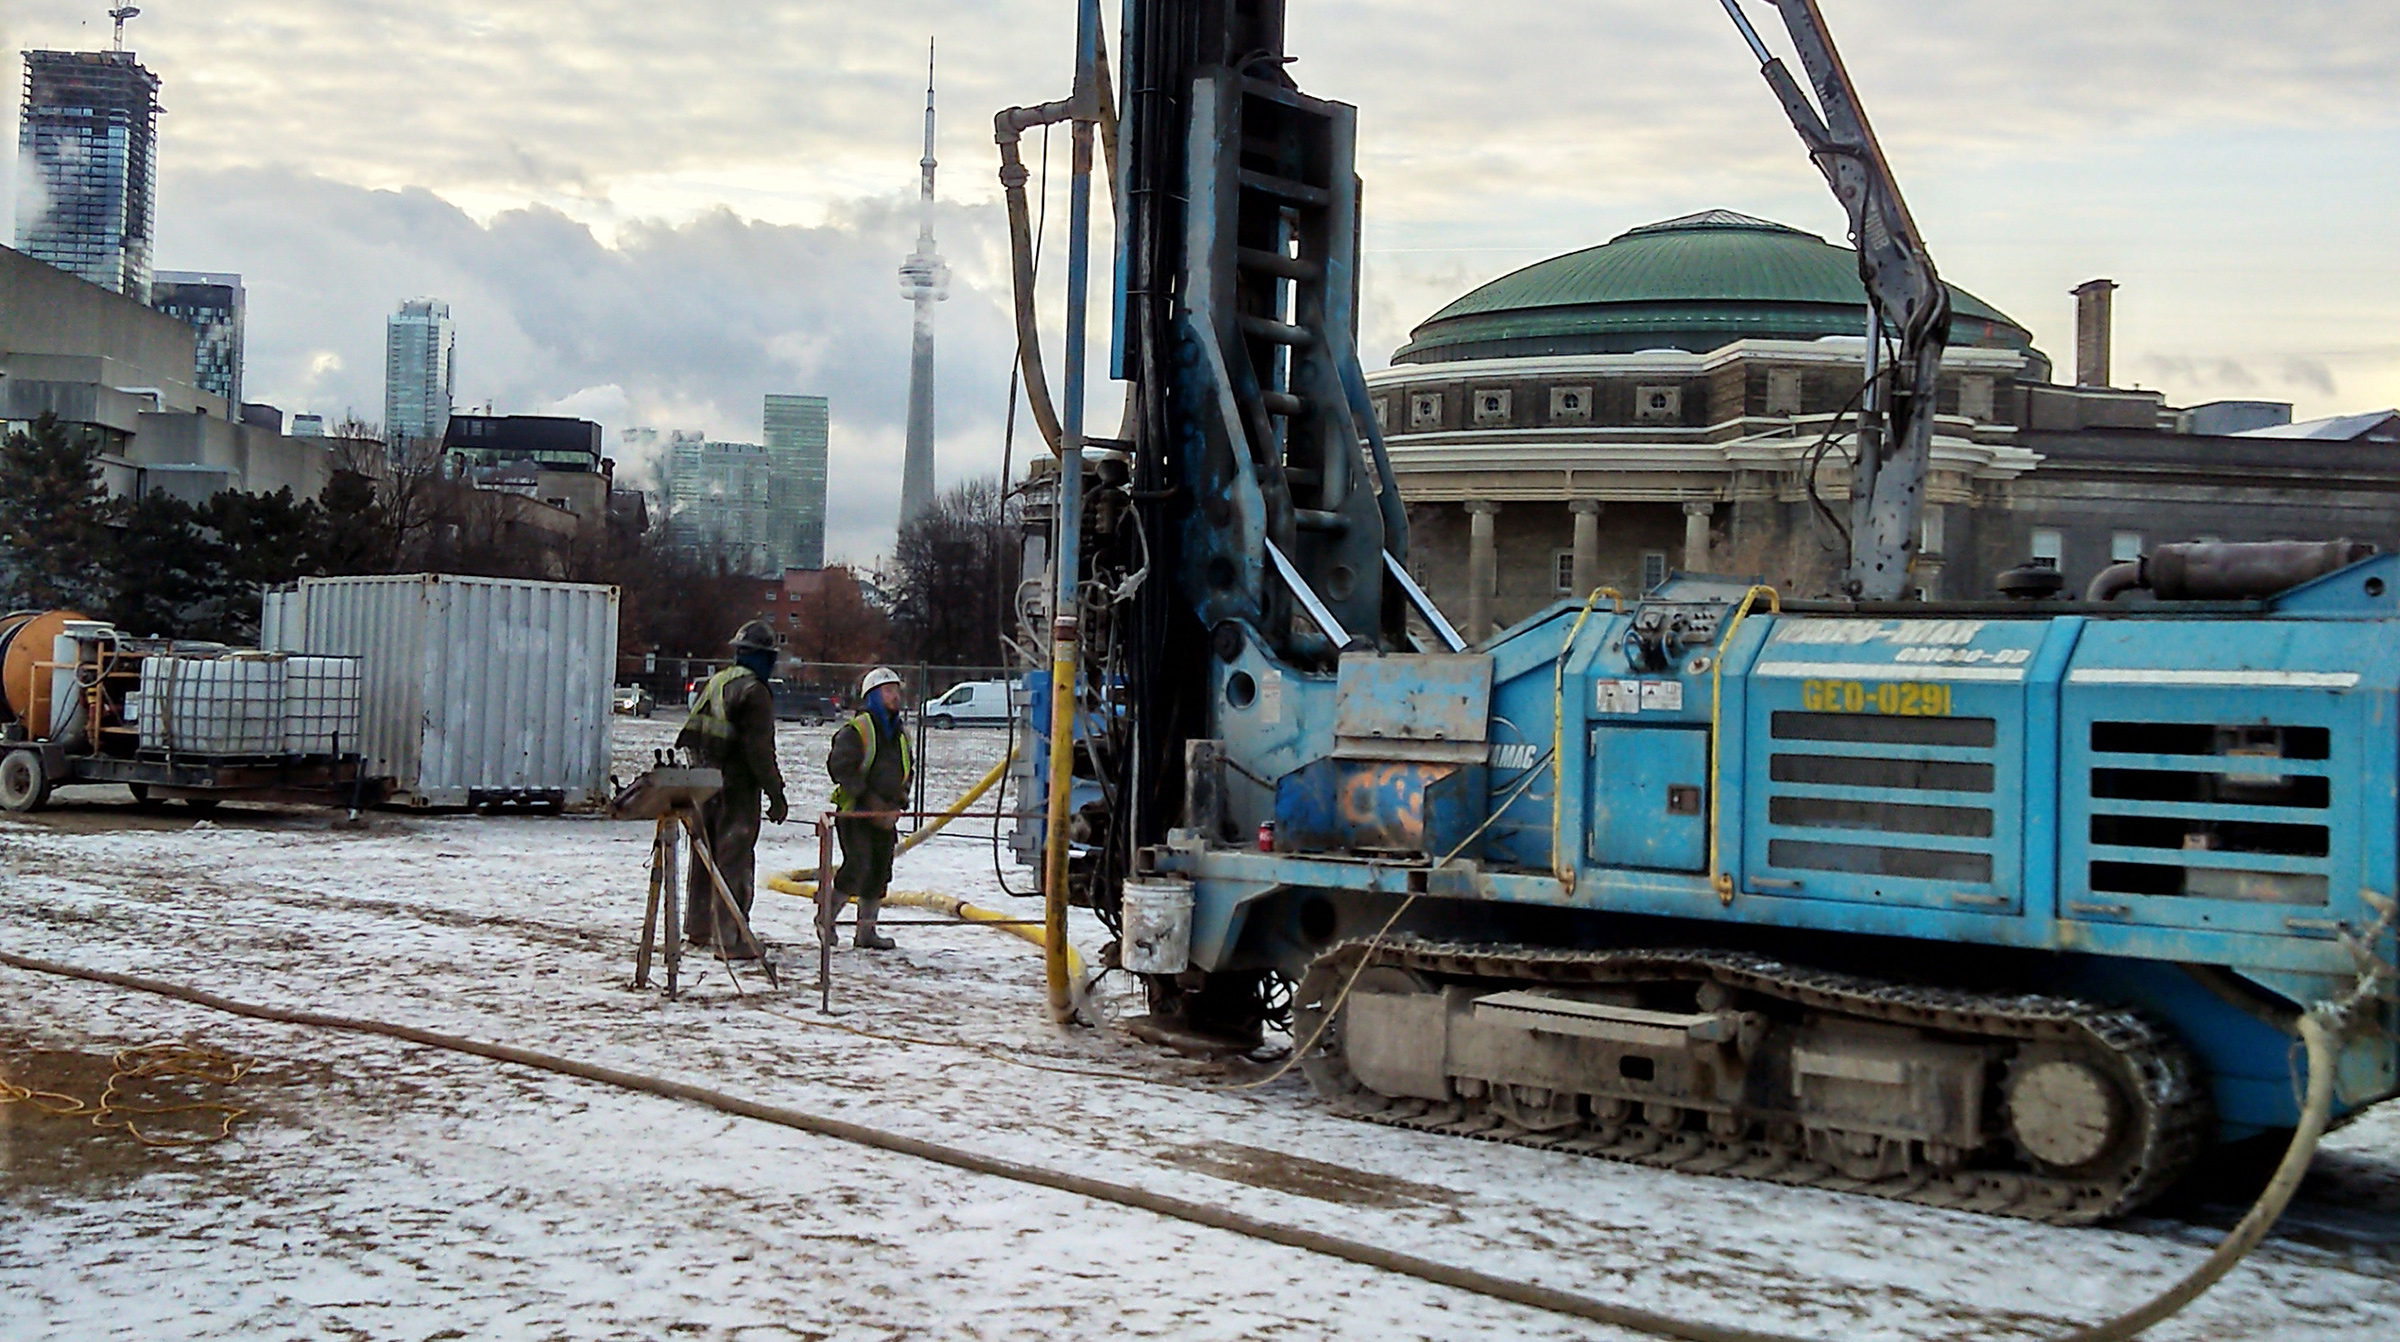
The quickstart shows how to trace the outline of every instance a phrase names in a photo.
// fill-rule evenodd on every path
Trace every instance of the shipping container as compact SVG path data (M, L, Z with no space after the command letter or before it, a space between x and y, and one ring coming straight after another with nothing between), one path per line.
M370 774L391 778L395 804L429 808L511 803L581 806L601 800L606 781L618 621L618 589L609 586L441 575L313 578L267 595L260 641L269 648L316 655L360 657L364 684L363 750Z

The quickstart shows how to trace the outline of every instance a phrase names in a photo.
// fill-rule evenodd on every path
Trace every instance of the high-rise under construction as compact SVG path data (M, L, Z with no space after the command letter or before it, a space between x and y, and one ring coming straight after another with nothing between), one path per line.
M148 303L152 272L155 129L160 81L130 53L121 50L105 52L28 51L25 55L24 99L19 134L20 177L15 237L18 250L137 301Z

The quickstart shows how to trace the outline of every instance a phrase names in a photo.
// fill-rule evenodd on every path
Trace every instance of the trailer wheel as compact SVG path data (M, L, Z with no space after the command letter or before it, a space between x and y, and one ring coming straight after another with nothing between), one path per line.
M216 811L222 803L219 798L186 797L182 799L184 806L194 813L203 815Z
M40 810L49 800L53 785L45 770L40 753L34 750L15 750L0 758L0 806L12 812L28 813Z
M156 796L148 783L134 782L127 785L136 807L145 810L158 810L164 803L164 799Z

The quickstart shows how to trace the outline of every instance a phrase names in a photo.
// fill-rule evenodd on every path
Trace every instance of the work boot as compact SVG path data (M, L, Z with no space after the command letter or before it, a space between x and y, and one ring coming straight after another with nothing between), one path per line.
M862 900L858 901L858 915L854 944L858 949L879 950L895 949L896 943L891 939L877 933L876 924L882 903L882 899Z
M821 944L829 947L835 943L837 919L846 898L839 890L821 890L816 897L816 912L815 923L818 939Z

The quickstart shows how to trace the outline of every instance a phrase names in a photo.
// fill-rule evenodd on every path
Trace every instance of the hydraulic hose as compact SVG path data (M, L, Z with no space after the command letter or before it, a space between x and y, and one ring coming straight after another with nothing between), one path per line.
M1034 423L1054 455L1064 455L1064 430L1044 370L1035 300L1035 256L1031 218L1025 190L1030 175L1021 158L1020 145L1024 130L1073 119L1078 109L1073 97L1027 107L1008 107L995 115L995 138L1001 156L1000 180L1003 187L1011 243L1013 310L1025 395ZM1095 73L1098 130L1113 205L1118 209L1120 226L1122 201L1114 187L1118 180L1118 121L1104 39L1099 47Z
M1121 1206L1306 1251L1541 1310L1693 1342L1796 1342L1778 1335L1689 1321L1416 1256L1378 1245L1252 1217L1217 1206L1077 1174L1005 1160L945 1144L690 1084L526 1049L387 1022L247 1003L173 983L0 953L0 963L22 970L123 988L261 1021L384 1037L693 1104L819 1136Z
M1071 103L1065 100L1036 107L1006 109L995 116L995 134L1002 162L1000 172L1011 239L1013 306L1019 356L1026 400L1036 427L1054 455L1063 455L1063 433L1044 370L1035 302L1034 248L1025 188L1029 176L1018 149L1024 127L1063 119Z
M1254 1218L1223 1208L1056 1170L1006 1161L947 1145L684 1083L529 1050L392 1023L247 1003L173 983L52 962L0 951L0 964L25 971L130 989L252 1019L385 1037L683 1101L817 1135L1158 1214L1535 1308L1655 1335L1699 1342L1800 1342L1791 1336L1692 1321L1431 1260L1378 1245ZM2282 1163L2257 1202L2207 1260L2168 1291L2113 1320L2067 1334L2059 1342L2114 1342L2137 1335L2188 1305L2255 1247L2294 1195L2322 1135L2332 1104L2338 1032L2347 1012L2322 1003L2304 1015L2299 1025L2310 1068L2303 1114Z
M1043 943L1040 929L1008 914L968 903L958 897L931 891L896 890L887 892L884 901L887 906L923 909L956 918L962 922L993 926L1040 947ZM800 871L767 878L766 887L781 894L813 900L817 891L817 884ZM1078 997L1086 987L1084 961L1070 946L1067 952L1069 971L1077 986Z
M2338 1060L2337 1021L2335 1010L2321 1004L2300 1016L2299 1031L2308 1061L2308 1080L2299 1123L2274 1176L2244 1217L2199 1266L2169 1289L2140 1306L2106 1322L2070 1334L2060 1342L2117 1342L2137 1335L2181 1310L2224 1276L2261 1241L2294 1196L2311 1163L2329 1117Z
M980 780L961 796L946 810L901 840L895 854L906 853L947 826L1002 779L1014 758L1013 744L1011 750Z

